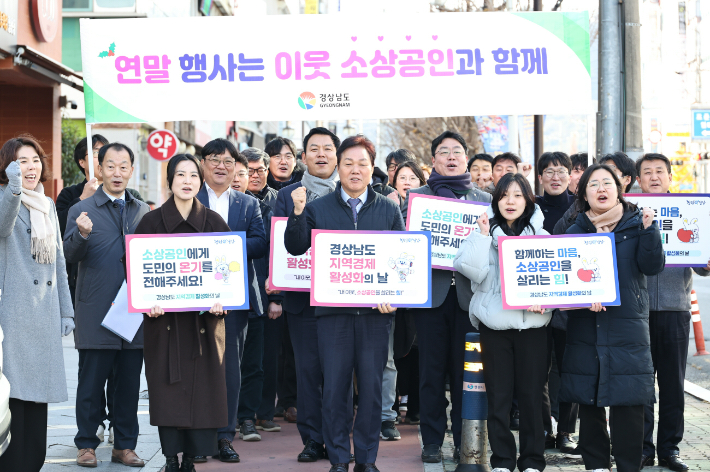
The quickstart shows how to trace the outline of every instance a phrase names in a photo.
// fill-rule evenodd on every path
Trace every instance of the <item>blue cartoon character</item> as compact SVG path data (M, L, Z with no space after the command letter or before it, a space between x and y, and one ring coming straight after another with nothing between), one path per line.
M389 264L390 268L394 269L399 277L400 282L407 283L406 276L414 273L412 267L415 257L406 253L401 253L397 259L389 258Z
M226 261L226 256L222 256L221 258L217 257L215 260L215 280L223 280L225 284L229 284L229 277L231 272L238 272L241 268L239 263L235 261L228 263Z

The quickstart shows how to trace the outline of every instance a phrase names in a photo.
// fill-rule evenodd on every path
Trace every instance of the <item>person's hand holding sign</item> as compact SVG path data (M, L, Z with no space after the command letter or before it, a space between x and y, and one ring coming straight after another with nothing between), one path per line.
M165 314L164 310L163 310L160 306L156 305L152 307L150 313L148 313L148 316L152 318L156 318Z
M540 305L532 305L534 306L530 306L527 310L529 312L533 312L543 314L545 313L546 309L541 307Z
M648 207L644 207L642 211L643 225L645 230L646 229L653 223L654 215L654 210Z
M224 310L222 304L218 303L215 303L209 311L210 313L215 315L218 316L222 316L227 314L227 310Z
M484 212L478 217L477 222L480 232L480 234L484 236L488 236L489 234L490 228L490 224L488 216L486 212Z
M294 204L294 214L297 216L301 215L306 204L306 188L302 186L294 190L291 194Z
M398 309L396 308L391 307L390 303L381 303L372 309L378 309L381 313L385 314L394 312Z
M271 289L269 279L267 278L265 282L265 290L267 294L267 295L278 294L280 293L280 290L277 290Z

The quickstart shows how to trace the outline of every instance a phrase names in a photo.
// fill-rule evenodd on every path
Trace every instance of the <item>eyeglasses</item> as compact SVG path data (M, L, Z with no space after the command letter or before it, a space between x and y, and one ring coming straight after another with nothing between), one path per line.
M398 182L402 183L411 182L415 182L419 181L419 179L416 175L408 176L410 177L405 176L401 175L403 176L398 176L397 181Z
M458 158L464 156L465 154L464 150L457 149L453 151L453 156ZM437 151L437 154L445 158L449 157L450 151L445 149L446 150Z
M280 161L290 161L294 159L294 155L289 153L288 154L282 155L278 154L278 155L271 156L271 160L272 159Z
M253 176L256 173L261 176L264 176L266 172L267 171L263 168L253 169L255 168L249 168L248 172L249 176Z
M601 184L604 188L608 190L613 188L617 186L616 185L614 181L610 180L602 180ZM588 188L594 191L598 191L600 189L600 182L595 180L596 181L592 181L587 184L587 188Z
M220 165L220 164L224 164L225 167L229 168L234 167L236 161L234 159L230 158L226 158L222 160L215 157L208 157L206 160L214 167L216 167Z
M569 173L567 169L557 169L559 170L548 169L543 172L544 175L548 178L552 178L556 175L561 178L563 178L569 175Z
M245 171L240 171L236 173L236 176L240 178L244 178L248 176L248 173Z

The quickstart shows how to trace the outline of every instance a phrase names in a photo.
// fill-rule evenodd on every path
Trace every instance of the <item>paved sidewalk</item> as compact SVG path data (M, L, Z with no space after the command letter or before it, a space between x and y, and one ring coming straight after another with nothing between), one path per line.
M327 460L309 464L298 463L295 459L302 446L295 424L289 424L281 421L282 429L280 433L261 432L262 441L247 443L237 439L234 445L242 460L239 464L224 464L211 458L208 463L196 465L197 472L308 471L326 471L330 468ZM69 400L61 404L53 404L49 406L47 459L42 472L83 472L87 469L76 466L75 460L76 450L73 439L77 431L75 420L75 398L77 382L78 355L73 345L73 337L63 338L65 366L69 391ZM381 441L377 464L382 472L452 472L457 466L451 459L453 448L453 439L449 430L443 448L445 460L443 464L422 464L420 460L420 442L417 426L397 425L403 438L399 441L389 442ZM710 404L686 394L685 433L681 449L682 456L693 471L710 471ZM121 465L110 462L112 445L104 443L96 450L100 462L98 471L126 472L133 470L148 472L158 472L164 464L164 457L161 453L157 429L149 424L148 399L140 399L138 409L140 429L137 452L146 462L144 469L129 469ZM567 459L550 449L547 453L547 471L581 472L585 470L581 460ZM705 358L694 358L698 363L710 361L710 355ZM147 389L144 376L142 377L141 390ZM666 470L659 467L650 467L643 470Z

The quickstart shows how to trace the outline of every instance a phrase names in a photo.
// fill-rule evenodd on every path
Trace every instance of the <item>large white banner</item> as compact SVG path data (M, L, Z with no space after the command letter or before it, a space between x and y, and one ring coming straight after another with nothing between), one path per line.
M86 123L182 120L255 120L259 121L427 117L496 114L587 114L590 109L589 21L587 12L522 12L518 13L461 13L351 16L343 13L328 15L292 15L131 19L80 19Z

